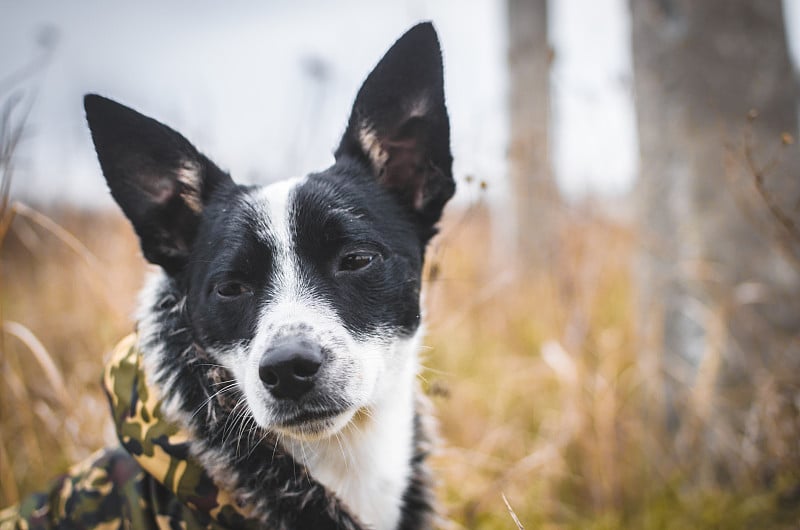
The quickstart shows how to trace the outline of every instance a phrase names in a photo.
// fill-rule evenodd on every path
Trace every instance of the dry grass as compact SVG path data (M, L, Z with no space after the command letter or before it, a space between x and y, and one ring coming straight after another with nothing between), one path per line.
M677 404L686 421L677 430L667 430L664 378L657 359L647 357L660 337L641 337L637 331L645 328L639 320L649 318L637 311L634 272L639 241L634 229L586 209L571 213L563 223L556 255L545 266L511 273L512 258L487 252L492 246L487 222L479 218L455 233L442 252L441 279L429 287L431 321L428 387L436 396L446 447L438 461L444 479L441 489L455 528L513 528L504 496L524 526L537 528L796 528L798 519L797 414L779 389L780 371L775 369L756 396L733 415L748 418L752 431L739 431L718 421L719 411L735 402L738 390L717 385L720 364L711 348L694 383ZM724 334L724 312L709 310L708 326L718 326L717 336ZM720 456L738 461L724 463L727 479L717 480Z
M487 216L476 210L462 223L450 224L431 255L427 299L429 327L423 385L434 398L445 443L434 463L441 481L439 493L450 520L445 528L516 528L518 523L526 528L795 528L797 523L796 472L779 470L768 481L737 479L724 485L703 479L707 453L703 446L681 451L677 440L698 440L716 401L705 397L691 426L676 434L664 430L661 377L651 359L642 358L643 339L639 336L631 267L638 239L631 228L586 211L565 221L558 252L545 267L527 271L494 248ZM94 449L114 439L99 382L103 355L132 328L131 311L144 267L131 231L120 215L85 215L63 212L55 216L59 226L76 235L80 245L68 244L35 215L18 215L2 249L1 299L3 316L0 405L0 506L12 503ZM766 387L761 408L778 403Z
M0 396L0 504L7 505L18 497L43 486L49 478L108 442L114 442L107 403L99 385L104 354L122 337L131 332L133 303L143 268L136 243L125 221L117 215L82 215L75 213L57 215L58 224L79 237L79 243L66 244L41 217L24 210L15 217L12 230L3 244L0 274L0 300L4 325L2 337L2 378Z

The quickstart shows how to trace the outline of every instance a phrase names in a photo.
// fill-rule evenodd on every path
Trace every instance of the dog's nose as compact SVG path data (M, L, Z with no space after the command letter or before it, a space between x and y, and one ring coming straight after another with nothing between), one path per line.
M319 346L306 340L291 338L273 346L263 354L259 364L259 376L265 386L275 398L297 400L313 388L316 376L323 361L323 352Z

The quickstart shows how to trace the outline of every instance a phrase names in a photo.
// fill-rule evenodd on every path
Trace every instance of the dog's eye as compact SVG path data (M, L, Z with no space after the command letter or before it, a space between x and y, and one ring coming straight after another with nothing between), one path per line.
M250 291L246 285L238 282L231 281L221 283L216 286L216 294L222 298L235 298L249 293Z
M355 271L363 269L369 265L380 256L375 252L360 251L348 254L341 258L338 268L339 271Z

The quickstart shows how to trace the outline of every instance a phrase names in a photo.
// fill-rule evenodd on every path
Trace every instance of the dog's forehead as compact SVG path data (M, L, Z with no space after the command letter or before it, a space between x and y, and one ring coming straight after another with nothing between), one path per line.
M246 193L244 199L248 207L250 220L259 239L274 246L283 246L297 236L298 230L303 231L315 227L321 229L332 220L351 222L366 221L369 216L366 204L359 202L350 189L318 175L292 178L252 189Z
M306 181L306 177L296 177L251 189L245 196L245 200L248 205L256 236L263 241L273 244L289 241L290 237L290 217L295 209L293 204L297 189Z

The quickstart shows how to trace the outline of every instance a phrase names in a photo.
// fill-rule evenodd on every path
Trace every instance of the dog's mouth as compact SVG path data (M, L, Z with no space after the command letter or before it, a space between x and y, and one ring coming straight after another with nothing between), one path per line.
M340 409L322 410L316 409L314 410L302 410L294 414L290 414L280 417L276 423L278 427L286 428L299 427L306 425L317 423L324 423L347 411Z
M278 414L274 421L273 428L278 431L291 437L306 440L317 439L336 433L347 424L353 416L354 412L346 408L305 408L298 410Z

